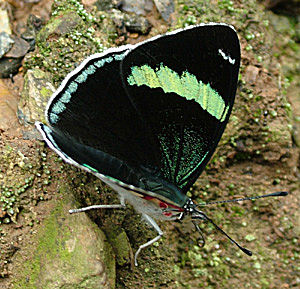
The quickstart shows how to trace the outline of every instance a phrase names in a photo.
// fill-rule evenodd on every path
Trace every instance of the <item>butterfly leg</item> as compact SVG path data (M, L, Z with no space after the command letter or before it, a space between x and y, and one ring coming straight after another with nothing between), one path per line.
M205 245L205 239L202 231L196 222L192 221L192 222L194 225L196 229L199 233L201 237L201 245L199 244L202 249Z
M70 214L83 212L86 211L94 209L112 209L125 208L125 200L121 195L120 197L120 204L102 205L94 205L81 208L77 209L70 209L69 212Z
M163 233L162 231L154 220L149 216L145 214L142 214L143 217L146 221L149 224L157 231L158 235L159 236L157 236L146 243L141 245L136 252L135 255L134 262L135 260L135 266L138 266L137 260L138 256L142 249L143 249L151 245L155 242L159 240L162 237Z

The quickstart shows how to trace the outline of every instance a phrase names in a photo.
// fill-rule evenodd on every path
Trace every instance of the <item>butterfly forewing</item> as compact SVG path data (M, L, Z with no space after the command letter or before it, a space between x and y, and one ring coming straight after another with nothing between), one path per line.
M144 163L147 158L151 158L154 163L157 154L153 153L153 148L149 139L147 130L128 98L123 88L121 78L119 71L119 64L124 56L125 51L118 51L110 53L102 57L91 57L79 71L68 76L68 80L56 94L49 106L47 113L48 121L53 129L62 136L69 137L74 141L91 148L93 150L99 150L132 165ZM101 166L97 168L101 170Z

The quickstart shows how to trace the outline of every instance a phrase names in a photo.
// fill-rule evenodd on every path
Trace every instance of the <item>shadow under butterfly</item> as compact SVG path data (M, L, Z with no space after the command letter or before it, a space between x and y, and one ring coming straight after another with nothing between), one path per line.
M228 121L235 98L240 62L240 44L235 30L229 25L217 23L208 23L177 30L165 35L160 35L135 45L129 45L108 49L104 53L92 55L66 77L47 104L46 115L49 127L37 121L36 126L49 146L67 162L92 173L118 192L122 204L108 205L96 205L80 209L70 210L70 214L96 208L119 208L125 206L125 201L131 204L158 233L157 237L140 246L135 255L135 265L141 250L157 241L164 234L154 220L175 220L190 216L204 243L204 238L195 220L208 221L224 234L246 254L252 255L251 251L242 247L211 220L186 194L189 189L199 176L214 152ZM279 192L261 196L220 202L228 202L253 199L271 196L285 196L287 192Z

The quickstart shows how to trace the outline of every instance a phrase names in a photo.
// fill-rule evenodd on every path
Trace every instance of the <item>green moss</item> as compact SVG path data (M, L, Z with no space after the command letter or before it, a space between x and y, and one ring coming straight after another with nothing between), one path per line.
M102 52L106 46L110 46L111 41L115 36L116 32L111 19L103 16L104 12L91 11L92 15L86 11L80 1L72 0L73 1L62 0L60 1L55 1L52 8L52 16L50 20L42 29L38 34L36 40L38 49L32 53L27 57L24 65L27 70L37 66L42 69L49 72L53 75L54 82L58 82L83 59L87 56L97 52Z
M115 263L110 246L107 242L104 235L95 224L91 223L89 219L84 215L65 216L72 200L65 192L67 188L61 188L62 198L55 205L55 207L39 228L37 235L33 238L32 242L35 246L28 249L32 250L32 255L23 263L23 270L19 275L14 283L16 288L53 288L53 282L56 282L57 286L72 286L69 288L96 288L95 285L107 278L113 287L115 276ZM105 274L102 275L103 270L95 269L103 265Z
M27 261L24 265L23 277L15 283L15 288L37 288L37 284L39 284L39 276L41 272L43 264L42 263L42 258L48 260L55 260L58 254L61 259L65 260L68 262L70 262L71 255L66 249L61 242L58 242L62 233L60 228L56 219L58 215L62 215L62 202L57 204L57 205L45 222L43 230L41 230L39 235L37 238L37 247L31 260ZM64 231L63 234L65 240L69 238L68 231ZM29 280L24 276L30 276Z
M8 145L6 145L0 155L1 171L6 173L4 174L0 173L0 208L2 217L0 217L0 224L4 223L7 224L11 222L17 223L17 217L19 213L21 205L21 201L24 197L29 189L33 186L35 178L35 170L37 165L35 160L31 162L29 158L24 156L19 150Z
M40 93L44 96L42 97L50 97L52 95L52 91L51 91L48 89L44 87L42 87L40 92L42 92Z
M76 12L76 14L82 18L82 20L89 22L96 22L96 18L85 10L83 4L82 5L81 1L75 0L70 0L66 2L63 3L63 5L62 5L62 1L56 0L55 0L53 6L54 10L52 14L52 16L56 16L60 14L64 14L60 12L65 12L69 10Z
M33 182L33 176L31 176L27 179L25 179L25 183L19 184L15 186L10 186L8 187L4 185L0 186L0 209L2 210L2 214L6 217L4 218L0 218L0 225L2 222L6 223L10 223L10 221L17 222L16 219L19 212L20 200L20 195L26 191L26 190L32 186Z
M104 228L107 237L110 243L114 249L114 251L116 255L116 260L119 266L123 266L126 264L130 264L133 256L132 249L125 231L123 229L111 222L108 222Z
M182 27L193 24L203 22L213 22L232 23L233 17L237 27L239 26L239 21L244 22L246 15L250 15L258 9L256 1L248 1L242 5L238 5L237 1L224 0L218 1L216 6L216 3L209 0L177 0L177 10L179 14L178 21L176 25Z
M233 215L242 216L245 214L245 209L243 207L239 206L232 206L232 212L233 210L235 214Z

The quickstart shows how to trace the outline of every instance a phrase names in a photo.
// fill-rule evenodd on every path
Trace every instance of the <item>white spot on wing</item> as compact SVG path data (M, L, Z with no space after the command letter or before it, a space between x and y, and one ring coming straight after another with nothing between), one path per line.
M220 48L218 51L221 56L226 60L228 60L230 64L234 65L235 63L235 59L232 59L229 55L227 56Z

